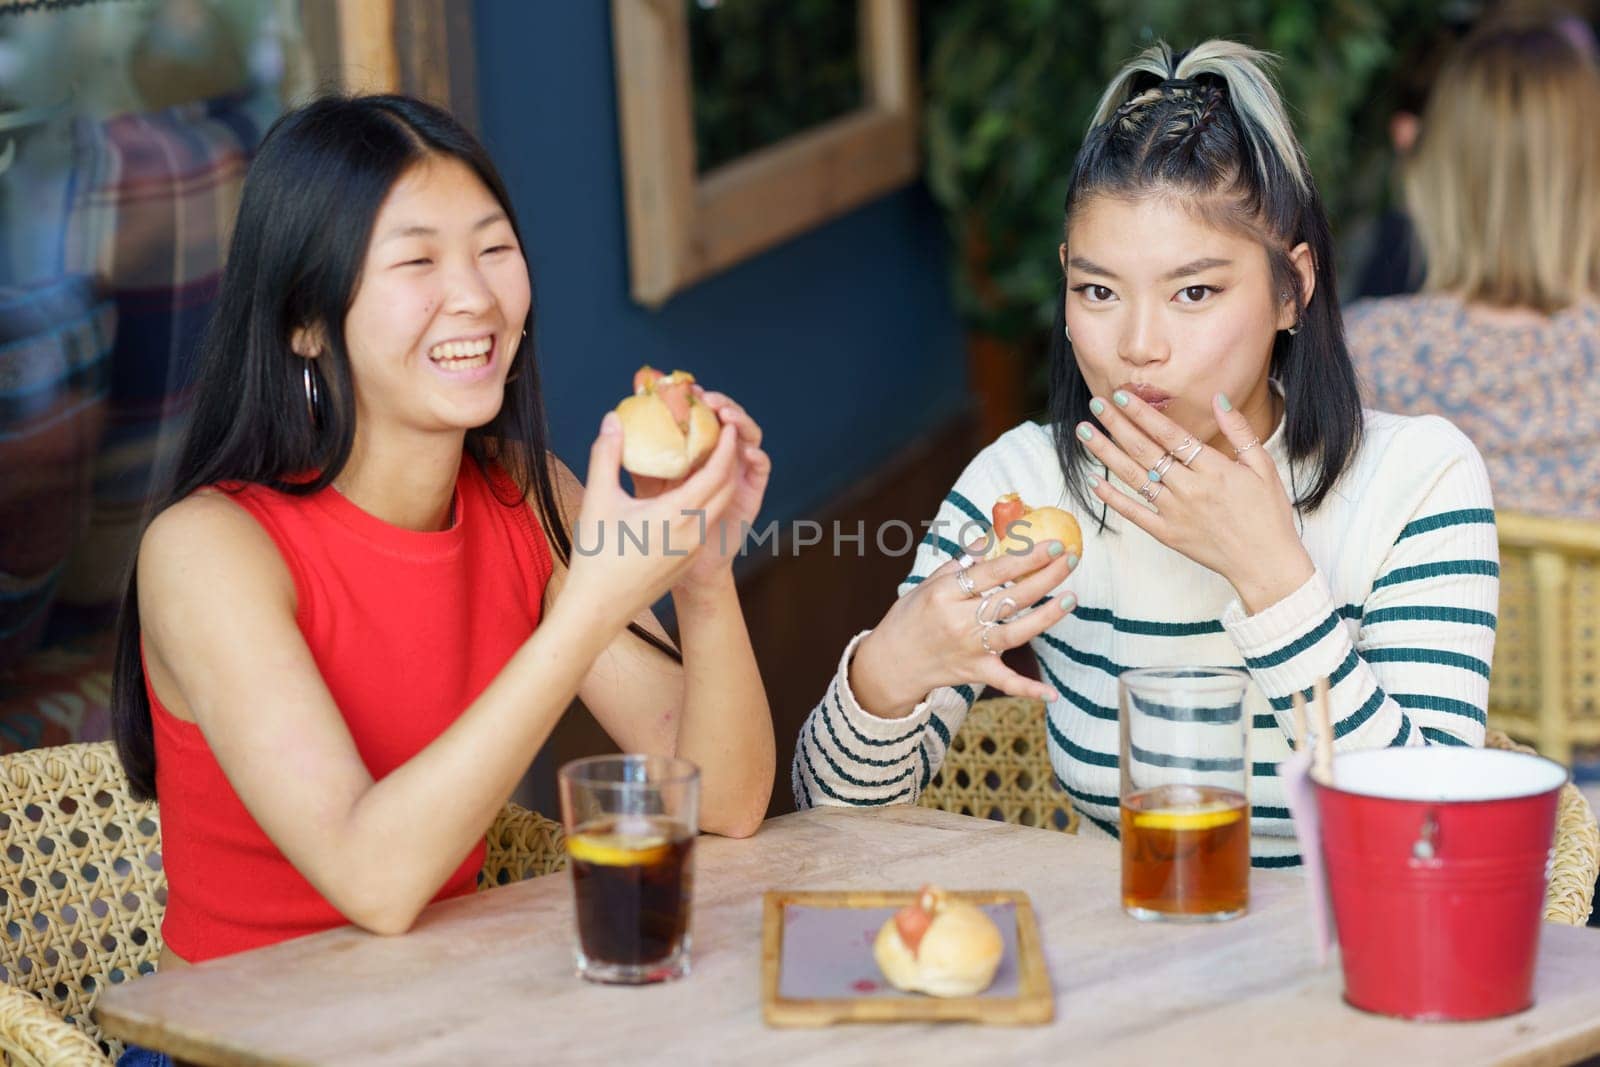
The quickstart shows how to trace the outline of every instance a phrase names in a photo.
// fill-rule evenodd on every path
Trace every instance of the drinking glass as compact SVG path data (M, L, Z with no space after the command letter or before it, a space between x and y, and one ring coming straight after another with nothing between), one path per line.
M575 900L577 933L576 962L579 975L589 981L624 984L644 984L680 978L689 972L693 842L698 823L699 769L687 760L649 755L606 755L572 761L559 770L558 780Z
M1120 677L1120 805L1123 908L1139 920L1182 921L1218 921L1237 917L1247 911L1250 856L1248 725L1243 709L1249 674L1228 668L1152 668L1126 671Z

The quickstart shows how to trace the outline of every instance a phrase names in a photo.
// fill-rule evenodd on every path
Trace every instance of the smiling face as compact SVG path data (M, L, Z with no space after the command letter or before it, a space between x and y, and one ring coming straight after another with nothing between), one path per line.
M1206 223L1173 196L1152 195L1135 198L1099 196L1081 205L1073 214L1061 253L1067 286L1065 314L1078 367L1093 395L1107 399L1118 388L1134 391L1198 439L1215 445L1219 434L1211 406L1215 394L1224 393L1264 440L1276 424L1276 407L1267 381L1276 332L1295 324L1295 305L1275 292L1267 251L1256 238ZM1307 301L1311 293L1310 253L1303 244L1290 253Z
M531 293L527 264L507 216L497 199L468 166L452 158L435 156L411 168L394 185L377 215L354 299L344 321L344 335L355 385L358 439L378 433L460 433L492 421L503 403L505 383L529 312Z

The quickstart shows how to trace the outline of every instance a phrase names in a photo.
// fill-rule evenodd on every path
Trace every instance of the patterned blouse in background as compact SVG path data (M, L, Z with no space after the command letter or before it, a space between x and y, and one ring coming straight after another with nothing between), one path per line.
M1487 466L1497 508L1600 521L1600 303L1574 305L1541 323L1513 326L1486 323L1471 315L1461 300L1439 294L1357 301L1344 311L1348 340L1368 407L1408 415L1441 414L1473 440Z

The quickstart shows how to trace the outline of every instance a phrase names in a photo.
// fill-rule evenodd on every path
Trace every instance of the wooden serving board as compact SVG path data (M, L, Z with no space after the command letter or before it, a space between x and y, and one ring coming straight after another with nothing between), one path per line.
M872 937L891 912L916 901L919 892L824 891L820 892L767 891L764 900L762 971L762 1014L768 1026L817 1027L843 1022L966 1021L1003 1025L1046 1024L1054 1019L1054 996L1041 949L1037 923L1027 895L1019 891L948 891L948 895L985 909L1001 927L1007 950L993 984L983 994L967 997L943 998L896 990L881 976L872 953ZM786 931L802 929L789 953L785 958ZM848 909L862 913L850 918L830 915L831 909Z

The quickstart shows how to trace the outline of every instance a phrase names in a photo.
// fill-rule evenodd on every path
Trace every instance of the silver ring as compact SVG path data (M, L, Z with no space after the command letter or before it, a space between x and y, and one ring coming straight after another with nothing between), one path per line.
M1138 488L1137 492L1146 500L1153 505L1160 493L1165 487L1163 483L1159 482L1148 482Z
M1260 443L1259 438L1252 438L1252 440L1242 447L1236 448L1234 450L1236 458L1242 457L1245 453L1249 451Z
M1204 445L1196 441L1192 436L1188 436L1173 450L1172 454L1187 467L1191 465L1193 461L1204 448ZM1186 450L1190 450L1187 455L1182 455Z
M1171 453L1166 453L1149 472L1149 481L1158 482L1164 477L1175 461L1175 456Z
M963 567L956 572L955 578L965 597L972 598L978 596L978 591L969 571Z
M1003 624L1010 621L1016 617L1018 605L1014 599L1008 596L997 597L993 592L982 599L976 611L976 620L980 626ZM991 604L996 607L992 614L988 610Z
M988 654L998 656L1000 651L992 647L989 642L989 635L991 630L1001 624L994 622L990 622L983 625L980 631L980 640L984 649Z

